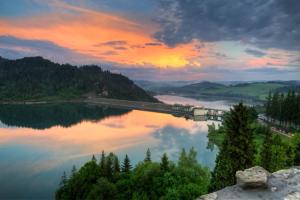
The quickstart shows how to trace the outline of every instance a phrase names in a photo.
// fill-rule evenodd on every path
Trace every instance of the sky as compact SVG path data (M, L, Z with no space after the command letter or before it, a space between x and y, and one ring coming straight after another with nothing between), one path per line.
M300 80L300 0L294 0L46 0L0 0L0 56L11 59L16 59L28 56L41 56L59 63L68 63L77 65L96 64L106 69L123 74L133 79L160 81L204 80L215 81L284 80Z

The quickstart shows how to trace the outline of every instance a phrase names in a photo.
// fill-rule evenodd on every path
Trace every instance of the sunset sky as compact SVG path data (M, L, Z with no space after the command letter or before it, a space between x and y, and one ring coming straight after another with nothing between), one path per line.
M300 0L294 0L46 0L0 0L0 56L12 59L21 58L25 56L42 56L56 62L80 65L87 64L97 64L112 71L119 72L133 79L160 80L174 81L179 80L209 80L213 81L232 80L300 80Z

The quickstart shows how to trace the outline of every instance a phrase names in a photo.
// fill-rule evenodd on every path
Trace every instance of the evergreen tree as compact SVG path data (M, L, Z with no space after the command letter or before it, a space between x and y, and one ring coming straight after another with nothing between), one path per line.
M119 161L117 156L115 156L114 159L114 165L113 170L114 168L114 173L119 173L120 171L120 166Z
M94 155L92 157L92 161L94 162L98 162L97 161Z
M290 112L291 110L290 116L290 120L293 126L296 125L297 119L297 106L298 108L297 101L297 96L295 92L296 91L291 91L291 97Z
M272 151L272 159L270 165L270 172L274 172L284 168L285 166L286 168L286 162L287 158L286 151L286 147L283 143L281 138L279 135L275 135L273 138L273 143L271 147L270 147Z
M267 100L265 107L266 107L266 115L267 117L271 117L271 107L272 99L272 95L271 91L270 91L268 96L266 100Z
M299 133L295 134L295 135L293 139L293 142L295 151L294 164L294 165L299 166L300 166L300 133Z
M298 129L300 125L300 94L299 92L296 98L297 105L295 111L296 109L296 124L298 125Z
M102 151L99 165L100 167L100 171L103 176L105 169L106 165L105 167L106 158L105 153L106 152Z
M59 187L63 187L66 186L67 182L68 182L66 173L64 170L62 177L61 176L61 181L59 185L61 186Z
M148 147L146 154L146 158L145 156L144 162L151 162L151 152L149 148Z
M113 160L114 156L115 155L111 154L110 155L106 157L105 170L104 169L105 173L105 177L106 177L110 180L112 178L113 174L113 163L112 158Z
M187 155L185 149L183 148L180 155L178 163L179 166L184 166L185 164L186 162L187 164Z
M169 161L166 153L164 153L161 159L161 161L160 166L163 171L168 171L169 169Z
M126 173L130 172L130 171L132 167L130 163L130 160L127 154L126 153L124 160L122 164L122 172Z
M277 92L273 94L273 97L270 93L268 99L267 97L266 110L266 116L270 118L272 122L278 123L279 121L279 125L285 128L289 129L293 128L293 129L298 127L300 123L300 94L297 95L295 91L290 90L286 95L283 93L279 94Z
M277 120L279 120L280 126L284 120L285 114L284 105L285 97L283 93L281 95L280 93L279 102L279 111Z
M266 170L270 171L271 168L270 167L272 159L272 147L271 149L272 143L272 133L269 127L263 127L262 129L264 136L264 141L263 146L261 152L261 166L265 168Z
M71 174L71 178L72 178L76 175L77 171L76 167L77 166L73 165Z
M197 153L195 149L193 148L195 147L192 147L189 152L188 156L188 160L191 165L195 165L197 162Z
M210 190L217 190L227 186L235 184L235 175L236 171L245 169L253 166L254 162L255 146L253 137L254 137L252 128L251 127L251 122L252 120L248 108L241 103L237 104L230 111L230 112L225 118L224 124L225 130L225 137L222 145L221 150L216 160L216 166L212 175Z
M273 96L271 104L271 115L272 119L278 119L279 114L280 116L279 112L280 114L279 109L279 94L276 92Z

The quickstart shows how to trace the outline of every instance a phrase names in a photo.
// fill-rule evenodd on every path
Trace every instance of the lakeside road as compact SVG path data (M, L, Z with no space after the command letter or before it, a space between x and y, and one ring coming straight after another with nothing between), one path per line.
M108 106L117 108L132 109L150 111L154 112L167 113L171 114L172 112L172 105L167 104L163 103L155 103L151 102L135 101L125 100L106 98L88 98L84 99L66 100L42 101L6 101L0 102L0 104L7 105L11 104L20 105L36 105L40 104L61 103L84 103L97 105Z
M271 131L277 134L290 138L291 138L294 136L290 133L285 133L284 131L280 130L273 126L270 126ZM268 125L266 122L260 119L257 120L258 122L259 123L266 126Z
M149 111L165 113L167 113L171 114L172 112L172 105L167 104L163 103L157 103L147 102L137 101L121 100L117 99L101 98L88 98L83 101L84 103L101 105L110 106L119 108L132 109L142 110Z

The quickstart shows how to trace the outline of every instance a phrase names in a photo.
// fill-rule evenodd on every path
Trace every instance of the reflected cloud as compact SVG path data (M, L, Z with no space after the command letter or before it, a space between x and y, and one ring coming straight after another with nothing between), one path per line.
M120 115L109 115L99 120L95 114L91 117L87 117L79 123L74 124L71 126L52 126L46 129L38 129L0 126L0 171L0 185L3 191L9 191L2 195L12 194L12 190L18 189L19 193L23 197L27 195L33 195L43 198L43 195L50 196L57 186L59 178L64 170L69 171L74 163L78 167L91 158L94 153L98 159L102 149L106 152L115 152L122 160L125 153L129 154L133 165L145 157L144 153L148 147L151 149L153 160L159 160L163 152L167 152L171 159L176 160L182 147L188 149L194 146L198 152L198 159L204 165L212 167L217 151L210 151L206 149L207 122L196 122L182 118L177 118L172 115L134 110L128 113ZM51 112L48 112L49 120L52 121ZM37 119L33 121L36 127L38 123ZM43 115L38 115L43 122ZM9 124L16 124L13 120ZM17 116L11 113L11 117ZM71 117L66 114L65 118ZM33 111L31 116L35 116ZM3 120L3 114L0 115Z
M166 152L170 156L171 160L177 160L180 155L181 150L184 148L188 151L193 146L197 152L197 157L200 162L204 165L210 167L212 170L215 164L215 159L218 152L218 148L212 149L207 149L207 144L208 140L207 135L207 130L199 130L195 132L191 131L188 129L181 128L177 128L172 126L165 126L165 127L154 132L151 135L159 141L154 148L154 154L161 154L161 152Z

